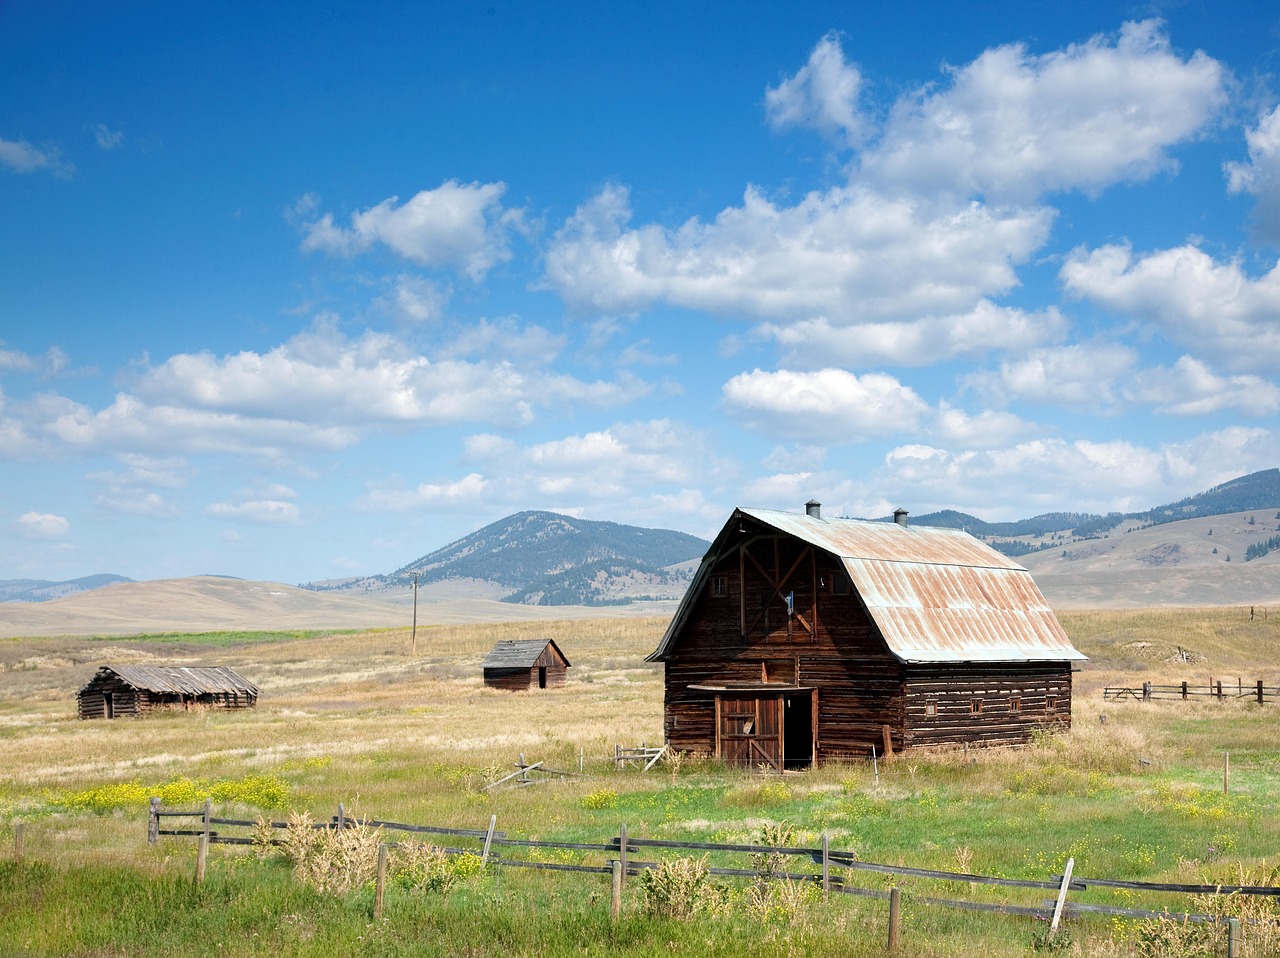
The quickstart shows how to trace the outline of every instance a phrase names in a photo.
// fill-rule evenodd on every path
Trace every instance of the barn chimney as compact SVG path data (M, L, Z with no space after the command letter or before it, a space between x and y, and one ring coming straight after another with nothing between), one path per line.
M905 528L908 524L908 511L902 508L899 508L894 511L894 522L899 525Z
M805 511L807 516L815 518L821 518L821 503L812 499L805 504Z

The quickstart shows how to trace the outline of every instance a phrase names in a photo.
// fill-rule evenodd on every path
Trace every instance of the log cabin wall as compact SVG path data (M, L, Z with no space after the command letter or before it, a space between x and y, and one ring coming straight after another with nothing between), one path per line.
M77 710L79 719L99 719L132 716L137 716L141 714L137 691L116 675L97 678L77 694ZM107 696L111 699L111 715L107 710Z
M1071 712L1071 663L1043 663L943 664L909 666L906 681L906 746L921 746L972 743L997 744L1021 744L1030 741L1035 730L1047 727L1069 728Z

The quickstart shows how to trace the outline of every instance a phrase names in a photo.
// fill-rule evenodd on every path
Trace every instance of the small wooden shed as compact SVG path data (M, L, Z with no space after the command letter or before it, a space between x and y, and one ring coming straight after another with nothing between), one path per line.
M1073 664L1081 659L1026 569L961 530L908 526L902 509L893 523L823 517L818 502L809 502L804 514L741 508L735 510L709 550L651 661L665 664L665 735L672 748L720 758L732 765L783 769L922 746L1026 743L1039 727L1070 724Z
M228 667L187 667L116 665L102 666L77 695L79 719L138 717L155 710L184 710L199 706L232 709L255 707L259 692L259 688Z
M517 691L539 688L552 688L564 686L569 663L552 638L524 640L504 640L497 643L483 662L484 685L491 687Z

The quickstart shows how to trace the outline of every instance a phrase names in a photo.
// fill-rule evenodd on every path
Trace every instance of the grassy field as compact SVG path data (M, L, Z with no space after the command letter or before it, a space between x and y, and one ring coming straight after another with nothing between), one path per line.
M1064 613L1063 624L1090 660L1077 677L1073 729L1024 749L910 754L887 766L839 765L783 776L756 776L697 762L647 775L612 770L613 745L661 741L661 672L642 660L658 643L664 618L419 628L416 656L405 631L0 640L0 954L10 955L351 954L878 954L883 951L884 905L860 899L796 902L773 913L741 907L689 923L647 916L638 882L630 884L624 921L609 925L607 879L516 871L460 881L449 895L395 890L385 918L374 922L368 888L334 898L297 883L286 864L215 845L205 886L191 888L194 843L172 839L145 845L146 795L192 807L209 794L230 814L283 816L292 808L328 818L341 802L357 815L474 829L494 815L512 837L604 841L624 822L634 836L755 842L767 827L789 822L801 844L828 832L833 848L853 850L864 860L1044 880L1074 856L1077 875L1146 880L1260 882L1275 869L1280 843L1278 705L1242 702L1102 703L1103 686L1183 681L1280 685L1280 616L1234 610ZM230 664L263 688L256 710L156 715L143 721L79 722L73 693L101 663ZM913 955L1024 954L1031 949L1033 922L910 905L912 895L1040 903L1043 892L1014 896L909 879L902 948ZM517 696L482 687L479 664L496 639L553 635L573 663L567 688ZM1170 944L1144 953L1141 927L1090 919L1072 927L1077 954L1178 953ZM574 768L584 753L586 777L536 788L485 792L483 784L508 770L519 753L556 768ZM1138 906L1192 907L1186 899L1141 900L1087 891L1079 900ZM23 822L27 857L14 861L14 828ZM1231 754L1231 794L1222 791L1223 752ZM863 873L867 887L888 887ZM1169 661L1181 648L1190 662Z

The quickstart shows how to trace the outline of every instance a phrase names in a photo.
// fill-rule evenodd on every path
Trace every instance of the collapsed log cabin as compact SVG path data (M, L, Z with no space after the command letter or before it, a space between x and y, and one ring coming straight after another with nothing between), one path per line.
M1085 658L1073 646L1026 569L961 530L909 526L901 509L893 523L822 517L819 502L809 502L805 514L737 508L711 546L660 643L647 661L665 663L665 736L672 749L723 759L729 765L781 769L923 746L1026 743L1038 727L1070 724L1072 663Z
M570 664L553 640L543 639L499 641L489 653L482 666L485 686L515 691L542 688L556 688L564 685Z
M210 707L232 709L255 707L259 692L259 688L228 667L184 667L115 665L102 667L77 694L78 714L81 719L137 717L156 710L183 710L199 707Z

